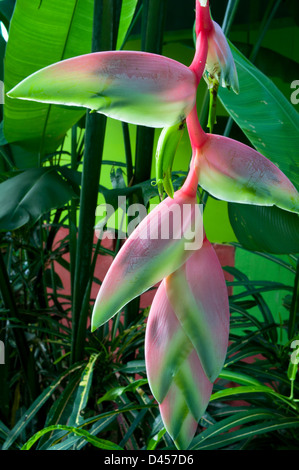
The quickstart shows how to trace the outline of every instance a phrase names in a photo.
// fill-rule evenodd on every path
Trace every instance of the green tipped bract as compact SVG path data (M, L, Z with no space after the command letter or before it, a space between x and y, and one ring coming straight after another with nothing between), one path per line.
M56 63L38 71L22 81L8 93L8 97L63 105L83 107L129 123L159 128L181 122L190 112L195 102L196 96L196 83L195 74L186 66L174 60L154 54L134 51L106 51L79 56Z

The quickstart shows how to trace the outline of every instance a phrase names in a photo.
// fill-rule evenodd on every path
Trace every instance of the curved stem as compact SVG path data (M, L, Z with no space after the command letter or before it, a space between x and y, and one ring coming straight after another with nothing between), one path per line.
M195 104L191 112L186 119L187 127L190 139L192 149L199 148L203 146L206 141L208 137L207 135L202 128L199 122L197 111L196 104Z
M297 260L296 273L292 298L288 326L288 338L291 339L294 337L296 330L296 323L297 313L299 305L299 257Z
M208 48L208 40L207 35L204 31L200 31L197 37L196 44L196 49L194 57L192 62L189 68L195 73L197 81L197 86L198 86L201 79L204 71L207 58Z
M207 0L205 7L200 4L199 0L196 0L196 17L195 22L196 44L196 49L194 57L192 62L189 68L195 73L197 80L197 87L199 83L203 74L207 58L208 50L208 38L210 31L214 28L210 13L209 5L209 1Z
M197 192L198 184L198 174L196 170L195 161L195 153L193 153L192 159L190 164L190 168L186 179L181 189L181 191L185 193L187 196L191 197L195 197Z
M100 114L87 112L86 121L85 141L80 198L80 211L75 266L73 290L72 327L71 359L72 363L82 360L84 353L88 313L89 313L89 305L85 300L88 292L90 280L93 275L91 270L93 246L95 217L100 180L102 156L106 129L106 117ZM111 50L113 45L113 33L115 1L101 0L94 0L94 19L93 30L92 51Z
M208 32L213 29L213 25L212 20L210 15L209 0L207 0L206 5L207 6L202 6L199 0L196 0L196 21L195 26L196 36L198 36L200 31Z

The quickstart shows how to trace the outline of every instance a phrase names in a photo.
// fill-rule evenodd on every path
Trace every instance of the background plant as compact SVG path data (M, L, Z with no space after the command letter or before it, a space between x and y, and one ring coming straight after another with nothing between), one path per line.
M151 398L145 375L143 351L144 327L147 310L140 307L140 299L133 301L126 309L123 323L114 318L111 335L105 326L91 336L88 326L92 281L100 284L95 267L102 255L114 256L122 241L117 239L112 248L94 239L95 211L97 204L104 199L116 207L118 195L126 195L130 201L151 202L157 199L157 188L151 184L154 151L159 132L149 128L128 126L85 111L6 99L3 114L1 144L0 226L1 230L0 286L2 294L1 317L1 339L5 342L6 362L1 368L1 415L0 436L4 449L21 448L34 435L36 448L81 449L89 447L137 449L173 448L161 422L155 402ZM205 225L210 241L229 244L236 248L234 267L224 268L233 276L231 304L231 344L224 369L206 414L200 424L204 429L190 446L195 449L231 448L236 449L271 448L296 449L298 420L298 386L295 379L296 367L290 367L291 344L298 334L298 217L278 209L221 203L205 193ZM97 50L120 48L138 49L165 54L189 65L194 52L193 31L193 0L189 5L164 1L66 1L63 6L58 1L18 0L0 2L1 19L9 31L8 43L1 39L2 54L5 58L5 86L7 90L34 71L61 59ZM228 1L226 6L214 0L211 4L213 18L220 23L233 42L233 51L238 71L241 91L239 97L220 89L214 132L232 136L255 147L281 168L298 189L298 114L290 102L290 83L297 78L298 65L285 39L291 35L297 42L296 2L269 1L265 3ZM175 160L172 183L178 188L188 167L190 151L184 135ZM209 98L203 85L199 90L201 124L206 128ZM69 272L70 293L62 289L60 265Z

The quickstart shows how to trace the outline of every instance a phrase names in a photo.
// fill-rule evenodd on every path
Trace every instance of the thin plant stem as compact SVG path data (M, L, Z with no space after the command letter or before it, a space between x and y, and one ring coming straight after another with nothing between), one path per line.
M221 26L224 33L227 36L229 33L234 20L239 3L239 0L228 0L228 2L225 13L223 21Z
M165 0L143 0L142 17L141 49L146 52L161 54L167 1ZM138 126L136 138L135 159L135 170L133 179L129 180L134 184L138 184L150 179L151 175L153 153L155 133L155 129L143 126ZM135 319L139 312L140 300L138 296L125 307L125 325L129 325ZM136 200L135 202L143 203L143 201ZM137 198L141 197L137 194Z
M103 115L96 113L87 113L86 120L85 142L83 162L80 203L80 209L76 261L74 277L73 307L72 316L72 338L71 357L72 363L81 360L84 354L84 344L86 336L87 317L89 310L87 303L84 300L88 291L91 273L91 264L94 234L95 215L98 197L99 185L104 142L107 118ZM94 5L94 19L93 30L92 51L111 50L114 42L114 1L106 0L95 0Z
M129 187L132 182L133 174L133 172L132 153L130 141L129 127L127 123L123 122L122 121L122 126L124 143L126 160L127 180L127 184Z
M288 338L291 339L293 338L296 332L296 323L299 307L299 256L297 260L296 274L294 284L293 294L292 299L289 318L288 327Z
M166 0L143 0L142 19L142 30L141 45L142 51L161 54L166 7L167 3ZM151 175L153 148L155 129L143 126L138 126L137 131L135 157L135 162L134 185L149 180Z
M70 248L70 267L71 289L71 294L73 295L74 284L75 268L76 253L77 243L77 204L75 198L72 198L69 209L69 226ZM76 171L77 167L77 125L74 125L72 129L71 142L71 169Z

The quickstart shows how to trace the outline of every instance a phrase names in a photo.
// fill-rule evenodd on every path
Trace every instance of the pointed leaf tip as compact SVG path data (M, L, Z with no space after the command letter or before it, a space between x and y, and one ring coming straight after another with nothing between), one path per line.
M193 437L197 427L197 423L208 404L212 390L212 384L204 373L200 361L192 344L179 322L169 301L166 292L165 279L160 285L155 296L150 312L146 329L145 346L146 367L148 379L152 392L159 404L162 419L167 430L178 448L187 448Z

